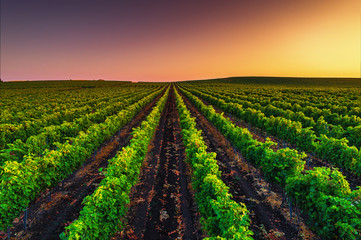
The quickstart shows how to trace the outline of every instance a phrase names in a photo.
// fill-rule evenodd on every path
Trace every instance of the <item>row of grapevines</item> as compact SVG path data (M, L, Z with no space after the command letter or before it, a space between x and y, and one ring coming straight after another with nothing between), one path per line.
M84 131L92 125L102 122L106 119L107 116L114 115L119 111L132 104L151 93L151 92L146 91L138 94L138 92L117 98L117 101L96 112L88 114L76 119L72 122L65 122L59 125L54 125L43 128L40 134L31 136L24 142L19 139L12 144L8 144L9 148L0 151L0 166L6 161L13 160L21 162L24 156L30 154L41 155L45 149L53 149L57 143L64 143L67 139L75 137L80 131Z
M295 100L297 97L297 95L293 94L289 97L285 97L283 94L281 99L274 99L274 97L267 98L262 96L262 93L253 93L253 96L248 96L242 95L238 92L232 91L228 93L217 89L212 89L212 93L219 93L229 97L232 99L238 99L253 104L259 104L259 106L266 106L270 104L274 106L285 110L289 110L297 112L302 111L307 117L311 117L314 119L318 119L322 117L328 122L335 125L340 125L344 128L360 126L361 122L361 109L359 106L355 106L349 109L345 106L333 105L328 102L326 107L320 108L311 104L306 104L309 102L306 100ZM333 110L337 110L339 109L343 109L336 112L342 112L342 114L340 113L333 112ZM313 95L314 94L318 93L314 90L312 90ZM329 94L327 96L329 99ZM318 102L320 100L317 98ZM337 106L338 108L334 107Z
M33 121L26 121L20 124L0 124L0 149L5 148L6 144L11 143L18 139L22 140L24 143L27 139L27 138L33 135L39 134L44 127L52 125L59 125L65 121L73 121L73 120L91 112L93 108L87 105L79 108L74 108L68 109L62 112L53 112L52 114L45 116L40 119L37 119ZM124 92L122 97L118 97L110 102L115 102L123 99L123 97L128 97L132 95L128 92ZM104 102L103 104L98 107L101 108L109 104L109 101L100 101L100 99L98 103Z
M160 89L126 108L115 115L109 117L102 123L93 125L84 132L80 132L78 136L74 139L72 143L67 142L58 145L58 149L49 151L42 157L29 155L20 163L13 161L6 162L1 170L2 174L0 185L0 229L3 230L10 226L12 221L43 190L57 183L71 173L85 161L104 141L112 136L122 127L129 123L132 118L158 95L164 90Z
M313 89L277 88L274 87L270 88L250 88L243 85L235 84L224 84L222 85L217 85L213 90L227 94L231 94L228 96L234 97L253 102L258 102L264 106L271 103L274 104L279 104L279 107L290 109L294 111L299 108L304 108L311 107L307 110L316 110L317 113L322 112L328 117L347 116L351 117L355 116L361 117L361 109L358 103L360 99L360 89L341 89L337 88L323 89ZM338 115L331 115L335 113Z
M81 210L79 218L66 228L65 232L60 235L61 239L107 239L114 234L121 222L121 218L125 216L127 211L127 204L129 204L129 195L131 187L135 185L138 180L139 173L148 149L148 146L153 136L168 97L169 87L164 96L161 97L151 112L138 128L134 129L132 133L133 137L128 146L123 148L114 158L109 161L109 165L106 171L105 177L101 182L99 186L92 195L86 197L83 202L84 208Z
M353 145L360 149L361 147L361 118L359 122L355 121L352 125L356 126L348 126L346 130L342 126L338 125L331 124L325 121L324 116L317 116L311 115L311 117L305 116L305 111L307 114L307 108L303 108L299 106L295 112L289 109L290 108L284 109L281 107L277 107L269 103L266 106L264 103L260 104L258 100L253 102L242 100L236 97L231 97L217 91L200 89L199 91L203 93L209 94L215 97L222 99L228 103L236 103L240 104L244 109L249 108L258 110L264 113L267 117L274 116L278 116L295 121L301 122L304 127L312 127L318 137L322 134L326 135L327 137L331 137L339 139L346 138L349 140L351 146ZM312 118L315 117L316 121Z
M59 112L63 115L69 109L87 106L95 107L99 101L109 101L121 94L139 89L139 86L123 85L112 87L95 88L85 89L63 89L59 88L51 89L42 89L28 93L32 89L16 89L15 93L8 89L6 91L2 91L2 97L0 100L0 123L8 123L12 124L17 123L22 123L25 121L33 121L37 119L47 117L55 112ZM150 86L142 85L140 86L146 90L157 87L156 85Z
M267 140L264 144L253 139L251 134L247 129L239 128L221 114L217 114L212 106L207 106L198 98L186 90L182 89L182 91L195 105L230 141L246 157L260 167L266 178L279 184L284 187L287 193L304 211L308 213L319 233L326 238L353 239L357 238L361 232L361 189L351 192L345 178L339 171L326 168L317 168L303 172L305 163L302 159L304 155L288 148L282 149L275 152L269 148L273 144Z
M33 121L37 119L43 118L56 112L60 112L62 116L68 109L77 108L81 108L85 106L91 106L99 100L106 101L111 99L113 92L107 91L103 91L106 89L96 89L99 91L90 90L86 90L56 91L58 92L48 91L45 89L39 90L34 93L26 94L26 90L16 90L24 95L20 96L11 94L6 100L0 100L3 105L1 107L1 117L0 123L16 124L22 123L25 121ZM115 96L120 93L114 90Z
M215 153L209 153L201 135L201 131L197 130L195 120L191 116L180 95L176 91L176 101L179 114L183 138L186 148L187 159L192 168L192 185L196 192L195 195L202 218L201 219L203 225L207 233L213 237L220 237L228 239L251 239L252 232L248 228L250 224L248 215L248 211L243 203L239 204L232 200L228 188L220 178L221 173L218 166Z
M258 110L264 113L267 117L274 116L284 117L293 121L298 121L302 123L303 127L312 127L318 137L320 134L324 134L329 137L333 137L339 139L345 137L349 138L351 146L352 144L359 148L361 147L361 140L359 139L361 136L361 127L348 127L346 131L342 126L330 124L324 120L323 116L319 117L316 122L312 117L307 117L302 110L302 108L295 112L289 109L285 109L269 104L265 105L258 102L252 102L243 100L233 97L227 96L224 94L215 92L208 89L204 90L200 89L199 91L203 93L209 94L215 97L222 99L228 103L236 103L240 104L244 108L250 108Z
M66 113L54 112L53 114L46 116L42 119L38 119L33 121L25 121L20 124L0 124L0 149L5 149L6 145L13 142L18 139L25 141L29 137L38 133L43 128L47 126L60 124L64 121L72 121L72 120L90 112L91 109L88 105L83 107L70 109Z
M347 145L347 139L341 139L329 138L323 134L319 137L317 137L312 129L308 128L303 128L301 123L280 117L267 117L261 111L249 108L245 109L240 105L236 103L226 103L223 99L219 99L210 95L194 90L189 90L193 93L201 97L225 111L231 113L237 117L257 127L265 130L269 133L286 140L297 145L300 149L316 153L319 157L340 167L345 168L351 171L355 174L361 176L361 152L354 146L351 147Z

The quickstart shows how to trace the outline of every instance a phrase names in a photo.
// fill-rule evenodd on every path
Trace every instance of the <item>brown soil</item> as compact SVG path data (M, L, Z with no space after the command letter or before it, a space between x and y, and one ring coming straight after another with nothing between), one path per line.
M10 230L11 234L11 239L59 239L59 234L64 231L64 228L77 218L82 207L81 203L85 197L92 194L98 186L104 176L99 170L101 168L106 168L108 164L108 160L114 157L116 153L129 143L131 136L132 129L140 125L141 121L143 121L157 101L163 93L157 97L140 112L136 116L130 123L117 132L113 137L94 152L93 156L86 161L83 166L70 175L56 186L43 192L36 200L29 205L27 212L27 223L26 230L24 230L24 213L13 221L13 226ZM7 236L4 232L2 236Z
M197 123L197 128L201 130L209 151L216 152L218 164L222 173L221 178L229 188L235 202L242 202L246 204L247 208L250 212L251 226L251 230L255 233L254 238L257 239L319 239L306 225L303 216L295 217L298 212L294 210L292 219L291 221L288 207L282 207L283 194L281 188L275 184L271 184L264 180L259 170L255 168L235 150L225 137L193 106L187 98L183 96L188 109L190 110Z
M199 218L194 200L194 196L193 191L190 185L189 166L184 162L185 156L185 148L181 140L181 131L179 123L179 119L175 104L175 98L173 89L172 88L159 125L157 129L146 159L143 166L138 184L132 188L131 195L131 204L127 216L127 220L126 228L122 231L117 233L113 239L201 239L202 233L200 229Z

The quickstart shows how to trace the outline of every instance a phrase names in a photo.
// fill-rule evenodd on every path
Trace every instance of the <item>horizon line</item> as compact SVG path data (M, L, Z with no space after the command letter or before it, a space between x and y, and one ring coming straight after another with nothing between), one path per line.
M360 79L361 81L361 77L334 77L324 76L320 77L320 76L315 77L311 76L255 76L251 75L249 76L232 76L224 77L206 78L194 79L172 80L169 81L165 80L130 80L108 79L56 79L30 79L12 80L8 80L0 79L3 82L28 82L33 81L31 82L40 81L108 81L129 82L171 82L192 81L213 80L220 79L241 78L296 78L303 79L301 78L308 79Z

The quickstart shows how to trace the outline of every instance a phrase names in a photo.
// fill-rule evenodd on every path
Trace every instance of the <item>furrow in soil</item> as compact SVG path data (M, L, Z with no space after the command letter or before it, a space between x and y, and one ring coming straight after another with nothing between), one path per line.
M194 200L194 194L190 184L189 167L185 162L185 149L181 139L181 130L179 124L179 119L175 103L175 96L172 88L159 125L151 145L147 158L144 163L138 184L133 187L131 194L131 205L128 212L127 219L127 225L123 232L117 234L113 239L200 239L202 234L200 229L199 218Z

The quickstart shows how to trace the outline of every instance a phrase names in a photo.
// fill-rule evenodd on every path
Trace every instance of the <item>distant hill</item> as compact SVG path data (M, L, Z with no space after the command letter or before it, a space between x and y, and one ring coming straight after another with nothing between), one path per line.
M311 86L328 87L326 86L333 87L360 88L361 88L361 78L314 78L292 77L230 77L228 78L224 78L204 80L189 81L187 82L202 83L233 83L249 85L270 85L291 86L298 87L306 86L313 87Z

